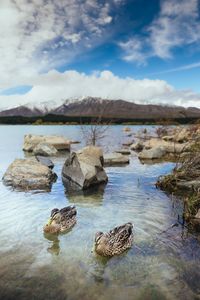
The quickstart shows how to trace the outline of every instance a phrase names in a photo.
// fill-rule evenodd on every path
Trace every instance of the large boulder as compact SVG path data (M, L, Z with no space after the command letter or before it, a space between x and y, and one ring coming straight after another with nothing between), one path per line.
M108 178L104 169L103 168L103 153L101 149L93 146L89 146L82 149L77 152L73 152L65 162L62 170L62 174L63 182L67 184L69 180L75 182L80 188L85 189L89 188L91 186L106 182L107 182Z
M3 181L5 185L11 186L25 190L49 190L51 187L52 183L56 180L57 176L55 173L53 173L51 169L37 161L35 158L29 158L27 159L15 159L13 163L9 166L3 177Z
M125 155L123 155L119 153L109 153L104 155L104 165L107 166L112 166L124 164L128 164L129 162L129 157Z
M157 148L153 148L148 150L143 150L143 151L139 153L138 157L141 159L159 159L163 157L166 153L165 149L161 147L155 147Z
M33 152L34 149L38 144L43 143L53 146L58 150L70 150L70 141L65 138L61 136L50 136L38 135L34 135L28 134L30 135L25 135L24 140L23 150L29 152Z
M52 145L44 143L40 143L34 147L33 152L35 155L48 156L53 156L57 155L58 152L56 148Z

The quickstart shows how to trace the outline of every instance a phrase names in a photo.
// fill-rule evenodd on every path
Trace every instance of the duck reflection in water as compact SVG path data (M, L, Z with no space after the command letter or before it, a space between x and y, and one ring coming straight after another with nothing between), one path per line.
M76 223L76 216L77 212L75 207L69 206L61 209L55 208L51 211L51 213L50 217L48 221L44 226L43 229L44 233L44 237L50 241L53 241L52 246L47 249L48 252L58 255L60 253L60 249L58 235L60 233L64 233L69 232Z
M44 233L44 237L50 241L51 242L51 246L47 248L47 251L53 255L57 255L58 256L60 252L60 241L58 237L58 235L46 233Z

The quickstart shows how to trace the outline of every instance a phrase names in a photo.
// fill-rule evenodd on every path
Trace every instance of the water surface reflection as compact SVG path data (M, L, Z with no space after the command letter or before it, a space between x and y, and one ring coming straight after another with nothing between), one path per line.
M85 192L75 192L69 189L64 189L61 177L61 171L66 155L52 159L55 165L54 171L59 175L57 181L53 184L51 192L45 193L19 192L6 187L0 181L0 203L1 207L0 230L0 299L7 299L86 299L91 300L128 299L198 299L200 295L199 285L200 279L200 243L199 238L180 225L171 227L182 213L182 202L178 200L173 201L168 195L155 188L154 184L159 175L169 173L173 167L173 163L141 164L133 152L130 156L130 164L123 167L106 167L109 179L108 184L104 187ZM77 126L0 126L0 139L5 142L0 144L1 164L0 173L1 177L10 163L17 157L25 157L22 148L24 134L60 134L72 139L80 140L80 132ZM94 236L97 231L107 231L116 226L131 220L134 224L134 245L129 251L111 259L105 259L97 256L93 250ZM54 207L60 208L74 204L77 209L77 223L71 231L63 235L48 237L43 235L43 226L48 218L51 211ZM106 141L106 150L116 149L128 138L123 132L121 126L112 126ZM137 132L139 128L133 125L133 131ZM83 145L73 145L75 150Z

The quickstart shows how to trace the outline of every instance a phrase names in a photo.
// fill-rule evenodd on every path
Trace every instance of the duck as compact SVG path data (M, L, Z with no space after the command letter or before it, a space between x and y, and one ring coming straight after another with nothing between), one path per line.
M76 223L76 216L77 212L75 206L69 206L61 209L55 208L51 211L51 214L47 224L44 225L43 229L45 233L56 234L62 233L67 231L71 229Z
M122 253L131 247L133 243L133 223L129 222L115 228L106 233L101 232L97 232L95 236L95 247L94 247L97 254L106 257L111 257L115 255L118 255Z

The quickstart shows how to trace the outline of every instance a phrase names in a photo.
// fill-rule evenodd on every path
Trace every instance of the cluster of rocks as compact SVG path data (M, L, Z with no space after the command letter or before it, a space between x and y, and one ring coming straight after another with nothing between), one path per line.
M116 151L117 152L128 156L131 152L131 150L137 152L139 159L143 160L170 159L177 155L181 155L186 152L190 150L191 144L191 136L189 128L180 128L182 129L173 128L169 128L169 130L164 130L163 133L166 133L162 136L148 136L146 129L143 129L141 133L134 136L137 139L134 142L130 140L126 141L122 145L126 147ZM127 128L122 129L126 132ZM165 134L168 133L168 135Z
M30 135L25 135L24 140L23 150L27 152L31 152L35 155L49 156L53 156L57 155L58 151L60 151L65 150L70 151L70 146L72 142L69 140L61 136L50 136L38 135L34 135L28 134Z
M162 136L162 140L166 143L174 143L177 147L179 153L185 155L180 155L179 163L177 165L173 170L171 174L159 178L156 184L156 186L164 190L172 193L181 195L183 192L185 196L184 199L184 216L188 223L197 226L199 231L200 227L200 157L199 152L200 146L199 141L200 131L197 126L196 130L192 127L187 127L180 130L176 130L173 135Z
M52 170L54 166L53 162L44 156L53 156L57 155L57 152L61 150L70 150L70 141L63 137L59 136L52 136L34 135L28 134L30 135L25 135L24 140L23 150L31 153L35 155L35 157L31 157L24 159L15 159L13 163L9 166L5 173L3 177L3 181L5 185L6 185L25 190L50 190L53 183L57 180L57 176Z
M189 128L184 128L180 127L182 128L176 129L170 128L168 133L170 134L157 137L151 137L144 139L143 137L137 136L137 141L130 145L130 150L138 152L138 157L142 160L146 160L165 159L172 158L176 155L182 155L185 153L189 152L192 146L191 130Z
M63 137L56 136L26 135L24 141L23 150L35 154L35 157L31 157L24 159L15 159L8 168L3 177L3 181L6 185L25 190L49 190L56 179L57 175L53 171L54 164L49 158L43 157L49 155L56 155L57 151L64 150L70 151L70 141ZM106 183L108 179L107 175L104 169L104 160L102 151L99 147L90 146L76 152L73 152L69 154L64 164L62 172L62 176L64 184L68 180L73 182L82 189L86 189L93 185L97 185L101 183ZM120 161L120 157L109 157L109 164L114 159Z
M72 182L81 189L86 189L92 186L107 182L108 178L104 168L104 166L115 166L129 163L129 157L126 155L131 153L126 149L122 149L113 153L109 153L104 156L102 151L100 148L93 146L89 146L75 152L70 153L70 145L75 142L69 140L61 136L54 136L35 135L27 134L24 138L23 151L31 153L35 156L24 159L16 159L8 168L3 177L3 182L7 185L26 190L39 189L50 189L57 176L53 171L54 163L49 159L44 156L53 156L57 155L58 151L65 150L69 151L69 154L64 164L62 171L62 175L63 183L67 185L68 181Z

